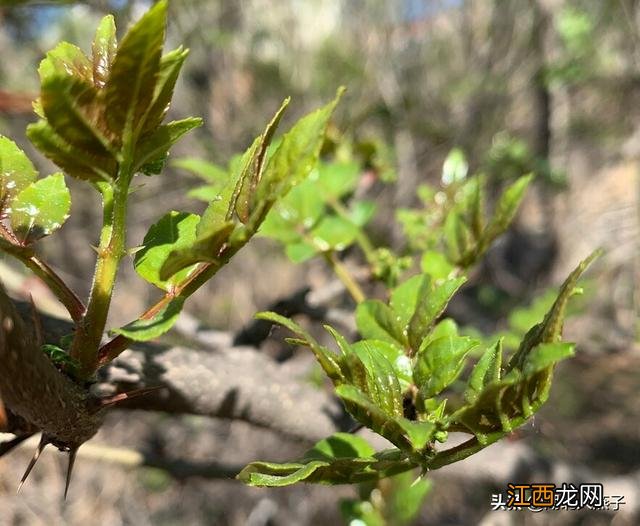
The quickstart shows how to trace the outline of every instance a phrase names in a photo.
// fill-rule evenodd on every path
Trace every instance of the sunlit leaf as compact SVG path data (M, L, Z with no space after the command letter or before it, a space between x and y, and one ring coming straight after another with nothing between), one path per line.
M0 136L0 211L6 206L16 194L37 179L38 173L30 160L18 146L12 141L4 136Z
M183 306L184 298L179 296L171 300L169 303L150 319L139 319L134 321L123 327L111 331L116 334L120 334L134 341L148 341L157 338L171 329L177 321Z
M111 15L107 15L101 21L97 29L92 45L92 64L93 82L96 87L103 88L110 74L112 64L115 58L117 49L116 29L114 17Z
M46 119L55 132L72 146L98 156L109 156L112 149L109 139L101 132L99 123L101 108L98 104L96 89L93 84L75 77L63 75L52 75L43 82L41 88L41 103Z
M21 190L15 197L11 203L11 212L10 217L12 230L23 244L28 244L38 239L51 234L60 228L68 218L71 204L70 195L62 174L54 174L32 183Z
M460 374L464 365L464 360L467 354L479 343L471 338L446 336L430 342L418 352L417 359L414 369L414 380L424 398L430 398L438 394L454 381Z
M423 341L430 331L438 317L441 315L452 297L459 288L467 279L463 277L446 280L447 281L437 284L431 279L424 280L419 291L415 310L410 320L408 327L408 336L411 347L415 350L419 349Z
M78 150L72 146L56 133L46 121L42 120L27 126L27 135L31 142L47 157L72 177L83 180L98 182L111 180L111 174L115 173L117 164L115 159L111 157L101 156Z
M144 116L153 101L160 68L160 63L165 31L167 4L166 0L160 0L127 32L119 47L111 68L111 72L105 86L105 105L108 109L107 118L112 131L119 137L123 137L125 132L132 134L142 129Z
M202 119L193 117L173 122L160 126L148 137L141 139L140 143L135 154L135 168L143 171L148 175L157 174L159 170L145 170L145 166L155 166L159 163L162 164L166 158L171 147L184 135L190 131L202 125Z
M173 275L183 276L185 269L188 274L188 268L199 262L206 262L214 264L223 264L219 258L221 249L228 240L234 229L235 225L230 222L222 224L218 229L207 232L198 233L198 229L199 223L195 224L194 240L172 250L167 256L159 271L159 278L162 280L170 279Z
M137 251L134 260L134 266L137 272L142 278L164 290L168 290L182 281L193 271L193 267L183 269L166 280L160 279L160 271L172 251L192 245L196 238L196 227L200 219L198 215L181 212L171 211L164 216L148 230L143 241L141 250Z
M189 52L181 47L168 53L161 58L157 80L153 99L150 107L147 113L145 123L142 132L143 134L154 129L161 124L169 108L179 74Z
M395 311L385 304L378 300L367 300L358 304L356 311L356 323L359 331L363 338L382 340L394 344L404 346L407 341L399 318Z
M470 376L467 387L464 394L465 400L470 403L474 402L485 387L492 382L499 381L500 379L502 359L502 340L498 340L495 345L487 349L475 366Z

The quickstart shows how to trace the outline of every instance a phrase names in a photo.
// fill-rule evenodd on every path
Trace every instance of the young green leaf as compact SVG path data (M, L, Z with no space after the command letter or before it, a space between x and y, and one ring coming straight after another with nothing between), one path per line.
M480 253L484 252L493 241L499 236L504 233L511 223L525 195L527 189L533 179L533 175L531 174L519 178L504 191L499 200L492 218L486 228L482 236Z
M465 400L470 404L475 402L483 390L489 383L500 381L502 358L502 339L499 339L494 346L487 349L475 366L470 376L464 395Z
M344 433L335 433L329 437L318 442L309 450L305 453L303 458L308 459L328 460L338 458L372 458L375 453L375 449L363 438L352 434Z
M464 365L464 359L471 350L478 345L477 341L467 337L457 337L445 336L432 341L419 350L414 368L414 380L425 400L438 394L454 381L460 374Z
M144 342L157 338L171 329L178 319L184 303L184 298L178 296L170 301L169 303L150 319L139 319L132 322L123 327L113 330L113 333L122 335L134 341Z
M24 245L29 244L38 239L51 234L62 226L68 217L70 209L70 195L62 174L54 174L39 180L22 189L15 197L11 204L11 212L10 217L12 230Z
M170 105L177 80L182 67L189 53L189 51L181 47L168 53L161 58L159 70L153 100L147 113L142 133L143 134L153 130L160 125L167 113Z
M147 175L151 175L159 173L171 147L183 136L190 131L202 125L202 119L192 117L173 122L160 126L150 135L141 139L136 149L134 167Z
M290 101L289 97L283 101L279 109L268 125L263 133L254 144L255 146L244 167L239 179L235 190L233 199L235 211L241 222L245 224L249 221L249 217L256 207L258 197L256 194L258 185L262 177L266 159L267 149L271 143L280 121ZM228 210L227 219L231 219L232 210Z
M399 417L403 415L403 409L402 394L399 382L391 361L383 354L379 352L379 346L370 341L362 340L351 346L352 351L359 357L367 372L367 393L371 400L375 404L385 413L390 416Z
M325 347L320 345L310 334L293 321L278 314L273 312L261 312L256 315L256 319L267 320L276 323L285 327L300 337L312 351L321 366L325 372L335 383L343 380L342 374L334 353Z
M115 58L117 49L117 45L115 21L113 15L107 15L101 21L97 29L92 45L92 61L93 83L98 88L104 87L110 74L112 64Z
M0 136L0 212L11 200L19 192L37 179L38 173L30 160L18 146L12 141L4 136Z
M56 133L44 119L31 124L27 128L27 135L30 140L43 154L66 172L69 176L82 180L97 182L109 182L117 167L117 161L112 157L98 156L88 152L81 151L72 146Z
M434 280L442 280L447 279L453 270L454 267L441 252L431 251L427 251L423 253L421 260L421 268L422 272L429 275Z
M511 358L506 370L508 372L514 369L522 369L526 361L528 355L534 348L543 343L555 343L560 341L566 307L569 300L572 295L580 277L588 267L601 253L601 251L596 251L581 262L567 278L560 288L557 298L553 305L546 315L543 321L531 328L525 336L518 349Z
M344 90L339 90L335 99L325 106L307 115L298 121L284 136L279 146L269 160L257 188L256 199L265 203L264 209L259 212L260 216L264 217L275 200L285 195L294 186L307 177L317 161L323 141L328 122ZM262 220L258 217L258 223Z
M61 42L55 48L48 52L39 65L38 71L41 83L44 83L54 76L69 76L88 83L93 83L93 74L91 62L81 49L76 46L66 42Z
M385 304L378 300L367 300L358 304L356 311L356 322L358 330L363 338L381 340L404 347L407 342L406 336L397 313Z
M422 288L424 283L430 278L425 275L417 275L412 277L400 284L391 292L390 301L390 306L397 316L400 324L403 329L408 325L416 309L418 301L419 293Z
M322 163L318 165L317 170L316 188L321 192L325 200L336 200L341 198L353 191L356 187L361 174L360 166L354 162L336 162L332 163ZM313 173L309 178L314 180Z
M544 343L532 349L528 355L524 364L523 371L526 376L531 376L537 373L554 366L560 361L572 357L574 354L575 344L564 342L557 342L555 343Z
M418 299L415 310L410 320L408 327L408 337L410 345L414 351L419 349L423 341L429 333L438 317L440 316L455 293L467 279L463 277L450 279L437 285L430 279L424 280L418 294Z
M359 231L358 227L348 220L338 216L333 215L329 215L322 218L316 227L312 229L309 235L314 247L323 252L331 250L342 251L352 244L357 237Z
M58 135L71 145L80 150L94 155L108 157L113 150L113 146L100 130L101 126L99 121L101 109L97 100L97 90L92 84L76 77L65 75L52 75L43 82L41 88L41 104L48 123Z
M127 32L118 49L104 88L105 92L104 96L108 122L114 134L122 138L125 133L133 134L144 126L144 117L152 103L159 75L161 55L165 33L167 6L167 0L160 0ZM128 140L135 136L131 135Z
M197 233L199 222L195 227L195 239L190 243L171 251L166 258L159 271L159 276L161 280L168 280L177 273L182 276L184 270L199 262L217 263L221 266L224 262L219 259L220 250L227 242L235 227L234 223L229 222L223 224L216 230L199 234Z
M216 185L224 182L229 178L228 170L222 167L207 161L193 157L185 157L171 161L171 166L180 169L185 170L201 178L205 181Z
M171 211L164 216L150 228L143 241L143 248L135 254L134 266L137 273L147 281L166 291L183 281L194 270L191 266L181 270L166 280L160 279L160 271L167 260L172 251L192 245L196 237L196 228L200 219L198 215L181 212Z

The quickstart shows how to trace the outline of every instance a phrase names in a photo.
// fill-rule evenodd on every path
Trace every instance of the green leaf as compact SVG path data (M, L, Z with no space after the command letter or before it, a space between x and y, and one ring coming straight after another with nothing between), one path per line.
M507 367L507 372L516 369L522 369L527 359L528 354L536 347L543 343L555 343L560 340L563 326L565 312L568 301L573 294L578 281L580 277L588 267L602 252L598 250L582 261L568 277L560 288L557 298L551 308L547 313L543 321L531 328L525 336L518 349L511 358Z
M111 68L116 55L117 49L116 29L114 17L111 15L107 15L101 21L97 29L92 45L92 61L93 83L98 88L104 87L110 74Z
M361 340L350 347L364 365L367 372L367 393L371 400L385 413L390 416L399 417L403 415L403 407L402 394L399 382L391 361L381 351L381 345L376 345L385 342L373 342L369 340Z
M325 106L307 115L301 119L284 135L280 144L267 163L264 172L257 189L257 200L265 202L265 210L260 213L267 214L270 204L283 196L294 186L306 178L317 162L329 119L335 108L343 91L339 90L338 94L334 100Z
M180 47L164 55L160 61L159 71L152 103L148 111L142 132L143 134L153 130L160 125L167 113L172 99L176 83L183 65L189 53L189 51Z
M159 277L162 280L166 280L175 275L182 276L185 271L194 264L201 262L205 262L222 265L223 261L219 259L221 249L227 242L235 227L233 223L229 222L223 224L220 228L207 232L198 233L198 229L199 223L195 225L194 240L190 244L186 244L171 251L160 268Z
M326 252L332 250L340 251L345 249L351 245L358 235L358 227L350 221L334 215L330 215L322 218L317 226L313 228L309 235L315 247L322 252Z
M356 322L358 330L363 338L381 340L394 344L404 346L407 341L397 313L385 304L378 300L367 300L358 304L356 311Z
M23 244L28 244L38 239L51 234L60 228L68 218L71 204L69 191L66 186L63 174L54 174L32 183L20 191L11 203L11 225L13 231Z
M502 339L499 339L494 345L486 350L475 366L470 376L464 395L465 400L469 403L475 402L478 398L481 392L492 382L496 382L500 380L502 357Z
M135 161L134 165L136 170L141 170L148 175L157 174L160 170L145 171L145 166L153 166L159 163L162 165L168 154L170 148L184 135L190 131L202 125L202 119L193 117L171 122L158 127L150 136L141 139L135 154Z
M464 359L471 350L478 345L478 342L466 337L459 337L445 336L432 341L419 350L414 368L414 380L419 389L422 396L426 399L430 398L438 394L454 381L460 374L464 365Z
M360 177L360 165L355 162L335 162L333 163L320 163L317 168L317 181L316 188L318 188L325 200L339 199L353 191L356 187ZM314 179L313 174L310 178Z
M464 152L458 148L453 148L449 153L443 165L442 178L443 185L447 186L454 183L462 181L466 178L468 171L468 164Z
M342 374L339 366L336 360L336 355L325 347L320 345L310 334L290 319L273 312L261 312L256 315L256 319L267 320L276 323L285 327L300 337L311 350L327 375L335 382L342 381Z
M72 146L56 133L46 121L41 120L27 126L27 135L31 142L47 157L72 177L93 182L111 181L111 174L115 173L117 166L116 160L111 157L101 156L79 150Z
M181 212L171 211L164 216L150 228L144 238L142 249L135 254L134 265L136 272L144 279L162 289L167 291L187 278L195 267L188 267L173 275L167 280L160 279L160 271L172 251L192 245L196 238L196 228L200 219L198 215Z
M187 157L174 160L170 163L172 167L185 170L192 173L197 176L210 183L217 184L224 183L229 177L229 173L225 168L201 159L193 157Z
M4 136L0 136L0 212L9 203L14 196L37 179L38 173L30 160L18 146L12 141Z
M338 458L371 458L375 455L375 450L364 438L348 433L336 433L331 436L318 442L309 450L304 455L304 459L317 460L326 460Z
M539 345L531 350L525 361L523 371L526 376L531 376L537 373L554 366L558 362L571 357L574 355L575 344L564 342L548 343Z
M423 341L427 336L432 328L434 323L444 310L452 297L459 288L467 279L463 277L450 279L437 285L430 279L425 279L423 282L419 292L415 311L412 316L408 326L408 337L411 347L415 350L419 349Z
M442 280L447 279L454 269L454 267L441 252L431 251L427 251L423 253L421 260L421 269L424 273L429 275L434 280Z
M288 258L294 263L301 263L315 256L318 252L316 248L312 246L305 242L292 242L294 243L287 244L285 248L285 252Z
M251 214L255 209L258 198L256 194L258 185L262 177L266 158L267 150L273 138L280 121L290 101L288 97L283 102L263 133L256 141L252 149L252 153L247 160L234 191L234 198L232 199L236 213L241 222L247 223ZM231 219L232 210L228 210L227 219Z
M419 293L422 288L424 283L430 278L425 275L417 275L410 278L396 287L391 294L390 301L390 305L392 309L397 315L399 322L403 329L407 326L415 311L418 301Z
M412 446L415 451L422 451L432 440L437 427L433 422L412 421L405 418L398 418L397 420L403 429Z
M369 222L376 213L377 207L375 203L371 201L364 201L357 201L352 204L349 211L349 218L356 226L363 227Z
M300 238L299 229L310 230L322 215L325 209L323 197L312 181L306 180L291 190L284 199L280 200L273 208L266 217L260 228L260 234L286 243L292 240L298 241Z
M111 72L104 88L105 107L108 108L107 119L112 130L118 137L124 137L125 132L132 134L131 138L135 137L136 132L142 130L144 124L144 117L152 103L159 75L161 55L165 33L167 0L160 0L135 24L129 30L121 42L111 68Z
M484 231L482 238L482 252L499 236L506 231L513 220L528 187L533 179L533 175L531 174L519 178L504 191L499 200L492 218Z
M395 344L380 340L369 339L357 342L350 346L353 352L359 355L357 350L365 346L372 352L385 358L391 365L393 369L393 373L399 381L402 390L406 389L412 381L412 366L410 358L406 355L402 348Z
M88 83L93 83L93 70L91 62L81 49L76 46L66 42L61 42L53 49L47 53L44 59L40 63L38 71L40 79L43 84L52 77L57 76L69 76Z
M185 300L183 297L179 296L170 301L166 306L150 319L139 319L132 322L123 327L111 331L116 334L120 334L132 340L141 342L155 339L170 330L177 321Z
M391 450L375 453L372 447L359 437L343 433L337 433L318 443L299 461L290 463L253 462L244 468L236 478L251 486L281 487L301 482L331 484L349 484L379 479L406 470L407 464L403 454L397 450Z
M100 121L102 110L97 101L97 89L87 81L66 75L57 74L50 76L41 84L41 104L48 123L58 135L75 148L95 155L108 157L113 149L110 142L100 130L102 126Z

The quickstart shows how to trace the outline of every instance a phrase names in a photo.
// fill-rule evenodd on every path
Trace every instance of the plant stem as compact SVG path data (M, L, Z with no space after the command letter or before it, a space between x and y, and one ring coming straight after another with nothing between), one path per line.
M17 259L32 271L36 276L40 278L66 309L74 322L78 323L82 318L87 309L78 297L68 286L56 272L43 261L36 256L31 248L18 245L12 235L0 223L0 235L6 242L2 242L2 250Z
M133 175L131 161L121 163L116 181L111 185L104 184L99 186L103 196L103 221L93 282L86 313L77 330L70 354L80 362L80 376L85 379L92 375L98 364L98 351L105 327L120 262L125 253L125 235L128 193L129 184Z
M332 269L335 274L345 286L345 287L356 303L360 303L366 300L366 296L361 288L348 270L338 259L333 251L323 252L325 259Z

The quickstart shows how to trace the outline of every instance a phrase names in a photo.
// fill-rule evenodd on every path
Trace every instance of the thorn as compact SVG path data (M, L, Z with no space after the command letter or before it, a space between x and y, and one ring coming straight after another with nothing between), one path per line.
M69 455L68 466L66 478L64 496L64 500L66 501L72 474L78 449L77 447L70 450Z
M99 254L100 250L97 246L90 244L89 247L97 254Z
M48 442L43 432L41 439L33 456L18 486L17 493L19 493L29 475L39 458L41 454Z
M147 387L116 394L108 397L101 398L97 400L99 408L103 408L111 406L128 399L132 399L138 397L143 396L163 388L163 386L155 386L153 387Z
M33 324L35 330L36 342L38 347L42 346L44 342L43 333L43 329L42 322L36 307L32 294L30 292L29 297L31 308L31 313Z

